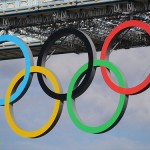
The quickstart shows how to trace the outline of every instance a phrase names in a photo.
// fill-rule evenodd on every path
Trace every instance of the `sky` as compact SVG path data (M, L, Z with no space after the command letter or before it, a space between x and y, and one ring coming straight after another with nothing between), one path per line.
M20 150L49 150L53 149L58 150L62 149L63 150L69 149L76 150L89 150L93 149L112 150L134 150L132 149L141 150L149 150L150 146L150 108L150 88L148 90L139 95L129 96L129 102L125 114L119 123L111 130L102 134L91 134L83 132L74 125L68 114L65 101L63 108L63 111L59 120L55 127L46 135L40 138L34 139L29 139L23 138L17 135L11 130L6 121L3 106L0 107L0 149L5 150L13 150L11 149ZM86 92L76 99L76 105L79 116L83 119L85 123L91 126L96 126L104 123L111 117L117 107L119 95L110 89L103 80L99 68L97 68L96 74L91 85ZM18 102L14 104L14 114L17 122L24 130L35 130L43 125L51 114L53 108L54 100L45 94L38 82L36 74L35 73L30 87L26 94ZM110 61L118 67L124 74L129 87L135 86L144 79L150 73L150 62L149 64L150 53L149 46L144 48L136 48L128 50L124 50L113 51L110 57ZM70 81L74 74L83 64L88 62L87 54L67 54L63 55L57 55L53 56L47 61L46 66L56 74L61 82L64 92L66 92ZM1 71L0 76L0 93L2 99L4 97L8 86L13 77L22 69L24 69L24 59L17 59L19 60L0 61L0 67ZM34 58L34 64L35 66L38 58ZM100 54L98 51L97 55L97 59L99 59Z

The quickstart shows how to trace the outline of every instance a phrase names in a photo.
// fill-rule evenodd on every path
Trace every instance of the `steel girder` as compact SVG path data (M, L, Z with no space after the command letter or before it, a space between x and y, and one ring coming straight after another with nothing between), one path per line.
M98 51L99 51L105 39L112 29L119 24L127 20L134 19L138 19L150 24L150 6L148 1L128 1L124 1L112 3L106 3L102 5L98 1L94 4L81 4L77 7L74 6L75 4L70 3L71 7L63 7L63 9L55 8L51 8L47 9L43 5L43 9L35 12L25 13L18 13L15 15L0 15L0 29L1 27L0 35L7 34L13 35L17 36L25 41L30 46L34 56L37 56L41 47L48 37L57 30L65 27L72 28L76 28L81 30L87 33L91 37L95 44ZM129 49L135 47L142 47L150 45L150 38L145 32L138 28L133 28L125 32L118 37L118 43L114 43L114 50L123 49ZM62 37L54 46L50 51L51 54L54 50L55 52L54 54L70 53L74 52L77 53L81 53L85 52L81 43L80 40L72 35L68 35L68 37ZM19 58L23 57L17 46L10 42L0 43L0 59L2 60Z

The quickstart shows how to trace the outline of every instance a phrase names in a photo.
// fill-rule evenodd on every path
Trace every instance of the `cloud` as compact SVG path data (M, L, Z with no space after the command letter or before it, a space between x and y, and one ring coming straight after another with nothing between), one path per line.
M65 140L62 141L64 142L58 141L54 142L56 143L51 143L49 140L49 144L44 142L44 140L36 142L34 140L30 141L21 141L15 142L15 146L13 146L9 148L7 148L7 150L16 148L17 146L17 149L26 150L26 149L33 150L33 149L40 150L48 150L52 149L59 150L61 146L61 149L68 149L77 150L75 149L82 150L100 149L107 150L113 149L116 150L121 150L119 149L126 150L130 150L134 149L139 150L149 150L149 148L150 144L142 144L136 141L132 140L122 137L118 137L107 135L102 138L100 138L97 136L96 135L94 139L91 139L89 136L89 139L84 139L80 137L79 138L79 139L74 140L74 137L66 138L68 137L64 136ZM79 141L80 140L82 141Z
M100 148L104 150L114 149L115 150L119 149L128 150L132 149L143 150L148 150L150 146L147 136L150 132L149 124L150 122L150 112L149 89L140 95L129 97L129 103L125 115L117 126L106 134L96 135L87 134L76 128L69 117L65 103L62 115L56 127L47 135L39 139L29 140L16 136L9 128L5 120L5 116L3 112L3 107L0 108L0 112L1 116L0 120L1 124L0 133L5 136L0 138L0 144L3 148L3 150L10 149L34 149L38 150L49 149L72 149L87 150ZM88 125L98 125L103 123L111 117L115 110L118 104L119 94L111 90L110 89L103 80L98 68L97 72L92 84L86 92L80 97L76 99L76 105L79 114ZM41 88L35 75L28 91L24 97L14 105L15 117L19 124L26 130L33 130L39 127L45 123L52 111L53 107L54 101L45 94ZM149 57L150 53L149 48L142 48L140 49L133 49L128 51L122 50L114 52L111 55L110 60L123 71L130 86L134 85L140 81L144 74L145 77L149 72ZM82 54L78 55L72 54L53 56L47 63L46 67L55 72L62 83L62 85L66 91L70 80L75 72L79 69L80 66L87 62L87 54ZM8 85L14 75L24 67L24 60L5 61L1 62L1 66L0 83L0 94L4 96ZM131 135L132 133L136 135ZM98 57L99 59L99 52Z

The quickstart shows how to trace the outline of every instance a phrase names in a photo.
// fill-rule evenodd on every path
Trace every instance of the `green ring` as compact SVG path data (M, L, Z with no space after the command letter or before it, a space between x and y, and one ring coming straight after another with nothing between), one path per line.
M120 96L119 103L117 108L115 112L111 118L105 123L99 126L95 127L91 127L86 125L77 117L78 115L75 109L72 98L72 92L76 83L78 79L84 71L86 71L88 67L88 63L84 65L75 73L75 74L72 79L69 85L67 95L67 107L69 115L74 124L80 129L86 132L91 133L97 134L98 133L102 133L107 131L114 127L117 123L115 122L119 122L123 115L125 111L127 102L126 95L122 94ZM101 60L95 60L93 65L94 67L98 67L102 66L107 68L112 71L117 78L120 87L125 87L125 83L121 74L117 68L111 63L107 61Z

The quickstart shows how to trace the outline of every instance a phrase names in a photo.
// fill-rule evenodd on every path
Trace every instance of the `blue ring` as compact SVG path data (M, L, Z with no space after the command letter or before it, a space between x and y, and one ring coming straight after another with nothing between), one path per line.
M30 73L30 67L31 63L30 59L30 55L28 51L29 48L26 45L22 40L14 36L6 35L2 35L4 36L0 36L0 42L8 41L9 42L16 43L14 44L18 45L22 52L24 56L25 60L25 64L26 68L24 77L18 88L15 92L15 93L12 94L10 98L10 103L14 101L16 98L20 96L27 84L29 79ZM4 105L4 99L0 99L0 106Z

